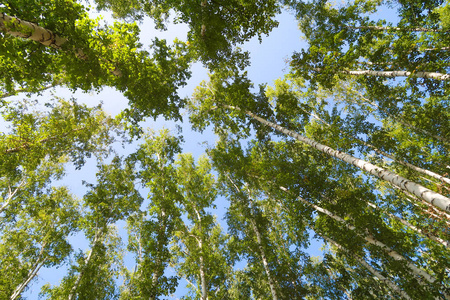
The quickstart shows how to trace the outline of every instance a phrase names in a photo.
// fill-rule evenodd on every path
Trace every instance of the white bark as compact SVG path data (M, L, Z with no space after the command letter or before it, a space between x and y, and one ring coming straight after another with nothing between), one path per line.
M439 48L428 48L422 50L424 51L446 51L450 50L450 47L441 47Z
M444 216L431 212L418 205L415 201L407 197L405 199L415 207L420 210L421 210L423 214L424 214L440 221L443 220L450 228L450 222L446 220ZM432 209L436 209L434 207L430 206ZM418 201L422 202L421 200ZM424 202L427 204L429 203ZM441 212L440 210L439 212Z
M17 299L29 283L37 274L40 269L46 261L47 259L43 257L44 252L46 244L45 242L41 247L41 249L38 255L38 259L37 260L29 272L26 280L17 286L10 298L10 300L14 300Z
M25 182L25 179L22 179L20 183L19 183L17 187L15 187L14 191L12 191L10 186L7 188L9 189L7 198L0 208L0 213L2 213L8 206L9 205L16 194L20 189L20 188L24 186Z
M450 216L448 212L440 210L435 207L429 203L406 191L399 188L399 187L395 186L393 187L400 190L407 196L406 199L411 203L412 203L417 207L423 210L424 211L424 213L427 213L439 219L439 220L443 220L450 225ZM423 208L411 201L409 201L411 199L427 206L429 210L424 210L423 209Z
M355 91L362 101L372 106L388 115L392 121L397 122L403 125L408 127L417 132L421 132L421 133L434 138L443 142L449 145L449 141L447 139L440 136L434 134L424 129L416 127L408 122L404 121L400 116L396 116L391 114L387 111L383 109L378 105L365 97L359 92Z
M166 212L164 208L162 206L161 210L160 221L160 225L157 233L159 236L163 235L165 231L167 218L166 217ZM156 268L153 272L152 277L152 287L155 288L159 279L160 278L162 274L160 270L161 269ZM158 252L162 252L163 246L163 245L158 238L158 242L157 247L158 248ZM160 257L158 256L155 260L157 266L162 266L163 264ZM158 160L160 164L160 170L163 171L163 169L159 155L157 153ZM156 295L154 294L150 296L150 300L152 300L156 299ZM163 190L163 198L165 198L165 194Z
M390 154L385 152L355 136L349 136L341 130L339 130L343 135L350 139L352 139L372 149L377 153L391 159L400 164L410 168L415 171L429 176L446 183L450 185L450 179L428 170L418 167L407 162L401 160ZM302 109L303 111L317 119L327 126L331 128L331 125L321 118L314 114Z
M346 26L347 28L352 29L367 29L381 31L399 31L420 32L447 32L446 30L438 29L433 29L421 27L409 28L394 27L374 26Z
M441 73L437 72L430 72L420 71L416 72L402 71L387 71L365 70L343 70L339 72L350 75L362 76L360 75L376 76L393 78L394 77L404 77L425 78L439 80L450 80L450 74Z
M424 236L441 244L446 247L449 247L449 242L442 239L431 234L424 232L422 229L418 228L402 218L390 213L385 213L391 218L395 219L399 222L413 231L414 231ZM370 202L367 202L368 205L376 209L381 210L379 207L374 204Z
M68 40L57 35L51 31L44 28L36 24L13 17L7 15L3 13L0 13L0 30L1 30L12 36L26 39L30 39L34 41L38 42L46 46L49 46L58 49Z
M337 158L343 161L353 165L369 173L389 182L402 189L408 191L429 203L445 211L450 212L450 198L444 196L420 185L405 178L389 171L358 158L352 156L346 153L335 150L331 148L283 127L279 125L266 120L248 111L243 111L239 108L227 105L223 105L223 107L241 111L259 122L296 139L299 141L309 145L318 150L324 153Z
M203 242L201 237L195 237L197 241L199 249L200 249L200 263L199 270L200 274L201 288L202 300L206 300L208 299L207 290L207 283L205 271L204 257L203 252ZM201 216L198 210L194 206L193 208L196 214L199 224L201 224Z
M431 283L435 282L436 280L435 278L426 272L420 269L412 263L410 262L400 254L383 243L375 239L370 233L366 231L366 235L362 236L367 242L373 245L377 246L381 248L390 256L394 259L399 261L403 261L416 276L421 276ZM312 207L318 211L345 225L348 229L352 230L356 230L356 227L348 224L345 220L331 212L307 201L301 197L297 197L297 199L308 205ZM287 188L280 187L281 190L288 192Z
M207 285L205 271L204 258L202 253L200 256L200 270L201 288L202 300L206 300L208 299L207 292ZM198 240L200 251L203 252L203 245L200 239Z
M34 23L22 20L18 18L9 16L4 13L0 13L0 30L12 36L21 38L28 39L41 43L42 45L51 47L56 49L60 49L63 44L68 41L66 38L61 37L53 32ZM74 49L75 54L79 59L85 60L89 58L87 56L82 49ZM109 71L114 75L120 77L123 73L117 67ZM99 58L104 61L108 61L105 58Z
M387 278L382 275L381 273L376 270L369 264L363 259L352 253L348 250L343 247L333 240L327 237L320 234L323 239L324 239L339 249L343 251L351 256L356 260L378 279L385 284L393 291L397 293L403 297L405 299L411 299L407 293L400 289L397 285Z
M268 263L262 244L262 240L261 235L254 221L255 220L251 220L252 227L257 239L258 249L260 253L264 268L266 275L267 275L270 288L273 300L277 300L278 299L274 281L270 273L270 269Z
M252 218L250 221L252 228L256 236L257 240L258 249L260 253L262 262L263 262L263 266L267 277L273 300L277 300L278 299L277 292L275 287L275 283L270 272L270 270L266 255L264 249L262 245L262 240L261 235L256 225L255 221ZM238 186L233 182L231 178L227 175L228 180L232 183L236 190L240 193L240 190ZM250 205L253 206L252 199L251 201L250 196L249 194Z
M207 4L207 0L202 0L201 4L202 10L202 19L201 32L201 36L204 37L206 33L205 17L206 13L205 11Z
M30 272L25 282L24 282L16 288L16 289L10 299L13 300L17 299L30 282L37 274L46 261L44 258L42 261L41 261L37 264L35 266Z
M84 265L79 273L74 285L72 288L68 297L68 300L70 300L75 299L77 290L84 274L96 249L96 246L100 238L100 233L97 232L95 235L94 242L93 240L93 245L90 252L85 260L85 261Z

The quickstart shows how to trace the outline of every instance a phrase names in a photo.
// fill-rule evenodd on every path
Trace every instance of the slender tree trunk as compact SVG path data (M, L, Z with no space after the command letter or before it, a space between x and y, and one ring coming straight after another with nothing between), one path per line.
M21 38L28 39L41 43L42 45L51 47L56 49L60 49L64 43L68 41L66 38L61 37L53 32L34 23L22 20L18 18L9 16L4 13L0 13L0 30L12 36ZM79 58L83 60L89 59L87 56L82 49L75 49L75 55ZM123 74L116 66L113 70L109 71L114 75L119 77ZM100 58L102 60L106 61L106 59Z
M34 23L18 19L18 18L9 16L3 13L0 13L0 30L12 36L21 38L28 39L38 42L46 46L49 46L58 49L68 40L61 37L51 31L44 28Z
M307 144L320 151L357 167L364 171L376 176L393 184L404 190L408 191L421 198L427 202L445 211L450 212L450 198L446 197L420 185L394 173L343 152L337 151L331 148L283 127L279 125L266 120L248 111L243 111L237 107L226 105L222 107L240 111L263 124L268 126L282 133L292 137L303 143Z
M385 212L388 216L396 220L408 228L422 235L423 236L441 244L446 247L449 247L449 242L442 239L424 231L422 229L418 228L402 218L399 217L390 213ZM367 202L368 205L378 210L382 210L379 207L374 204L370 202Z
M450 144L449 140L440 136L434 134L424 129L416 127L408 122L404 121L401 116L396 116L381 108L380 106L366 98L359 92L355 91L362 101L372 106L386 114L392 121L397 122L401 124L410 128L416 132L420 132L425 135L434 138L443 142L447 144Z
M420 206L413 200L407 197L406 196L406 201L410 202L417 210L419 210L428 217L434 219L434 220L443 221L450 227L450 222L446 220L447 219L443 216L435 213L437 211L431 212L429 210L425 210ZM430 207L431 209L435 209L434 207ZM427 204L429 203L424 202Z
M205 270L204 258L203 254L201 254L199 260L200 258L200 267L199 265L200 270L201 288L202 300L206 300L208 299L207 292L207 283L206 279ZM203 252L203 245L200 239L199 238L198 244L199 242L200 251Z
M446 51L450 50L450 47L441 47L439 48L428 48L422 50L424 51Z
M161 224L158 229L157 233L158 237L157 239L158 243L157 246L158 254L162 252L164 246L163 241L165 233L167 226L167 222L168 218L164 207L161 207L161 212L159 221ZM163 261L159 255L155 260L157 266L154 271L153 269L151 285L152 289L156 292L157 284L159 279L163 274ZM150 300L155 300L158 294L154 293L150 296ZM160 164L160 171L163 172L162 166ZM165 198L165 194L163 190L163 194L162 198ZM158 156L159 163L161 161L159 155Z
M8 93L0 94L0 99L2 99L13 96L17 95L18 93L22 93L41 92L46 90L57 86L58 85L56 82L55 84L51 84L44 86L41 88L35 91L31 91L27 88L19 89Z
M370 148L377 153L391 159L396 162L409 168L415 171L429 176L446 183L450 185L450 179L442 176L431 171L424 169L403 161L390 154L385 152L355 136L350 136L344 132L342 130L338 129L344 136L366 146L366 147ZM328 127L332 127L331 125L321 118L315 114L311 113L304 109L300 108L306 113L312 116L320 121Z
M382 282L386 285L393 291L397 293L403 297L405 299L411 299L408 294L399 288L398 286L375 269L363 259L346 249L333 240L319 233L318 233L322 238L339 249L351 256L363 266L371 273Z
M377 240L367 231L365 236L362 236L367 242L371 244L379 247L383 249L388 255L394 259L399 261L403 261L415 275L424 277L428 282L432 283L437 280L432 276L426 272L420 269L412 263L410 262L400 254L383 243ZM312 207L318 211L343 224L350 230L356 230L356 227L348 224L345 220L331 212L307 201L301 197L297 197L297 199L306 204ZM280 187L281 190L288 192L287 188Z
M205 17L206 13L207 0L203 0L201 1L202 13L202 19L201 32L201 36L204 37L206 33Z
M257 243L260 256L263 263L263 266L267 277L273 300L278 300L277 292L275 286L275 282L273 278L272 277L267 259L264 249L262 245L262 239L261 234L253 218L254 217L253 212L253 202L250 198L250 192L249 195L249 200L252 211L251 213L251 217L250 221L252 229L257 239ZM241 192L239 188L227 174L227 179L231 182L239 194Z
M260 253L266 275L268 278L268 280L273 300L277 300L278 298L277 292L275 286L275 281L273 278L271 274L270 269L263 245L262 240L261 234L255 221L254 216L252 211L252 213L250 222L255 235L257 240L258 249ZM252 210L253 212L254 208L253 202L250 197L250 191L249 193L249 199Z
M208 298L207 291L207 284L204 259L203 248L203 244L202 237L197 237L198 236L195 237L198 243L198 246L200 250L200 261L199 270L200 276L201 288L202 300L207 300ZM196 214L197 219L200 225L202 220L201 216L199 212L193 204L193 208Z
M251 222L252 228L255 234L257 239L258 249L260 253L264 268L266 275L267 275L270 288L272 294L272 298L273 300L277 300L278 299L274 281L271 275L270 270L263 246L262 245L262 240L261 235L254 220L252 218Z
M84 126L83 128L74 129L69 132L60 135L48 137L37 141L36 143L39 144L43 144L47 142L56 140L61 139L67 136L71 133L73 133L84 130ZM31 148L33 144L27 142L17 147L7 149L4 151L8 154L12 153L16 153Z
M448 32L447 30L437 29L433 29L421 27L409 28L394 27L374 26L345 26L346 28L353 29L366 29L380 31L397 31L418 32Z
M346 74L360 76L365 75L370 76L389 77L387 78L402 77L427 78L430 79L441 80L445 81L450 80L450 74L441 73L437 72L430 72L420 71L416 72L402 71L386 71L364 70L343 70L339 72Z
M25 179L22 179L21 181L15 189L14 187L14 191L12 191L10 186L7 188L9 189L7 198L0 208L0 214L7 208L18 191L19 191L21 187L23 187L25 183Z
M400 190L401 190L403 194L405 194L408 198L423 204L427 206L428 210L424 212L426 212L432 214L437 217L439 220L443 220L450 224L449 222L450 220L450 216L448 212L444 211L438 209L434 206L420 198L404 190L403 190L396 186L393 187ZM423 210L421 207L416 205L418 207L422 209ZM412 203L414 202L409 201Z
M100 238L100 231L95 234L94 242L93 240L93 245L90 252L85 260L85 261L84 265L79 273L77 278L72 288L68 297L68 300L72 300L75 299L77 290L81 282L82 278L88 267L91 260L96 249L97 243L99 242Z
M39 253L38 258L34 265L32 267L28 274L27 279L18 286L16 288L10 298L10 300L14 300L17 299L29 283L37 274L42 266L43 266L47 259L43 257L43 254L45 249L46 243L44 243L41 247L41 249Z

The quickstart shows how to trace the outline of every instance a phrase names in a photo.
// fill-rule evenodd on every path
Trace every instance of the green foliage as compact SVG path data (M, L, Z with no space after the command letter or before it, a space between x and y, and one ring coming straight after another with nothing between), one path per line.
M134 20L141 20L145 16L149 16L155 21L157 29L165 29L169 18L173 17L173 23L184 23L189 27L188 38L189 51L197 58L213 69L218 69L232 59L235 46L243 43L256 36L261 40L262 35L268 35L273 28L277 27L278 23L274 18L280 11L280 5L276 0L264 1L249 1L245 0L231 1L214 0L190 1L170 0L172 1L122 0L97 0L98 9L111 9L117 17Z
M90 18L90 7L75 1L50 1L14 0L0 5L0 17L13 16L15 21L0 22L0 111L6 127L0 138L0 299L25 297L43 268L66 270L58 283L43 285L39 296L50 299L161 299L174 296L189 299L430 299L449 297L449 214L409 193L403 186L368 174L369 162L405 178L444 197L449 197L450 106L447 81L423 77L430 71L448 75L448 3L443 1L397 1L357 0L337 5L324 0L310 1L186 1L96 0L97 10L112 10L116 20L110 24ZM283 6L294 11L310 47L292 55L291 73L269 85L255 86L244 69L250 65L249 54L237 47L257 35L260 39L279 24L275 17ZM140 121L148 117L179 120L185 107L194 130L214 130L218 140L199 158L182 152L183 136L174 136L166 129L158 133L140 128ZM114 119L104 112L101 105L93 107L57 97L33 101L31 96L57 85L88 92L112 86L129 99L129 106ZM153 39L146 50L141 44L139 23L150 16L161 30L171 21L188 25L188 41ZM209 81L201 82L190 99L182 99L177 92L190 77L190 64L199 60L210 69ZM96 160L95 179L83 179L81 189L64 180L66 172L77 172ZM349 77L354 70L411 72L406 80L373 75ZM121 158L113 142L137 139L133 153ZM49 47L26 36L40 31L56 38ZM386 9L394 9L398 18L392 22L374 17ZM322 257L311 257L310 248L318 240L325 243ZM336 159L346 153L365 161L359 169L353 162ZM24 91L30 98L12 101L8 97ZM295 133L313 141L306 143L291 138ZM332 149L311 146L324 145L338 151L331 157ZM178 295L185 284L185 295ZM223 221L215 213L224 213Z

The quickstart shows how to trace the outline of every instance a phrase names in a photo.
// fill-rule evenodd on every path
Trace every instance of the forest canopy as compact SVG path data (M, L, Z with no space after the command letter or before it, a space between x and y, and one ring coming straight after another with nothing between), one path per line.
M0 299L114 299L450 299L450 1L356 0L339 3L325 0L233 0L159 1L138 0L50 1L14 0L0 3L0 179ZM299 35L308 45L290 54L283 77L260 85L248 74L252 53L243 49L253 38L262 41L281 24L285 13L295 15ZM143 126L148 119L176 121L197 132L212 131L216 140L209 140L200 157L182 151L186 139L182 130L153 130ZM118 91L128 104L117 116L108 112L108 102L83 103L76 98L80 91L95 96L107 87ZM173 40L141 36L150 19L158 31L170 31L176 23L184 25L188 34ZM186 98L180 91L197 78L194 66L200 64L208 71L208 80L194 83L193 92ZM41 275L46 269L58 274L57 281ZM76 176L85 169L96 177L92 180ZM323 246L320 253L312 249L317 240ZM97 13L110 16L108 21L93 16ZM69 97L57 94L62 88Z

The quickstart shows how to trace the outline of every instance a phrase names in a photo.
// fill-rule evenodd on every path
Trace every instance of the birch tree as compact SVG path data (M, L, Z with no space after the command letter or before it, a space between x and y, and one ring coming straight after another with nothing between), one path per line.
M170 276L166 274L170 263L175 259L174 254L170 249L170 245L174 238L175 232L182 222L181 217L180 204L182 200L182 196L178 188L176 178L176 168L174 167L175 155L181 151L181 139L169 134L168 130L162 130L159 135L152 132L145 137L145 142L139 147L137 152L131 156L130 161L138 163L139 169L138 177L148 193L149 202L145 211L140 211L128 221L129 242L128 249L134 254L136 263L134 270L127 271L125 283L121 295L121 299L134 299L134 297L141 297L147 299L158 299L162 296L166 296L174 292L178 285L179 275Z
M211 165L207 157L201 157L196 164L193 157L188 154L181 154L177 160L177 180L180 191L183 195L182 210L188 220L177 229L172 249L175 255L174 266L178 273L189 282L188 287L196 298L204 300L209 299L220 299L229 295L229 288L231 271L231 262L228 257L226 249L227 236L223 233L217 219L208 210L214 208L218 193L215 180L211 173Z
M397 15L396 25L382 19L377 20L374 14L384 2L378 1L350 2L340 7L326 4L320 1L314 1L308 4L295 1L290 2L296 11L302 30L312 45L309 49L294 56L294 61L302 57L309 61L307 65L316 68L323 65L327 70L321 69L319 75L313 77L320 80L335 72L349 72L357 71L359 63L369 61L373 69L365 71L368 75L371 71L373 76L384 76L383 71L402 72L410 78L410 83L416 84L415 76L426 76L426 72L436 72L438 68L443 74L447 73L444 62L448 54L439 50L442 40L446 40L448 36L441 26L437 9L443 4L438 1L427 1L420 4L414 2L398 3L397 9L391 9L392 13ZM447 85L433 84L425 79L429 91L438 91L437 85L442 87ZM341 50L345 42L350 46L348 50ZM380 28L396 28L396 30L380 30ZM436 48L431 52L420 49ZM390 76L397 76L393 72Z
M152 116L164 115L169 118L180 118L178 109L182 106L182 101L175 91L184 84L189 75L188 67L190 59L186 54L186 44L175 42L175 46L169 48L165 41L155 39L152 44L152 55L142 48L139 38L139 29L136 24L116 23L110 26L100 24L98 20L92 20L88 15L88 8L74 1L53 1L45 7L19 1L10 1L0 8L1 18L0 26L2 33L2 46L0 50L2 73L0 84L1 92L10 94L25 88L30 92L34 92L49 84L61 84L74 90L79 89L84 91L99 90L103 87L112 87L123 93L133 105L133 110L127 113L130 118L141 119L145 116ZM148 101L149 94L153 94L151 105ZM165 81L164 86L158 83Z
M136 1L124 2L113 0L97 0L99 9L111 9L117 17L134 20L142 20L146 15L155 20L157 29L166 29L174 14L174 21L185 23L189 27L188 38L189 50L195 58L206 64L209 68L218 69L230 66L229 61L235 62L236 56L235 47L256 36L261 40L263 35L267 35L279 24L275 17L281 10L281 3L275 0L265 1L242 1L230 3L219 1L204 0L200 1L185 1L173 0L154 3L147 1Z
M58 266L65 262L73 250L67 238L78 230L77 225L79 217L79 206L76 200L64 186L59 188L50 188L46 191L42 190L34 194L28 194L27 205L20 211L16 212L15 217L16 221L5 222L6 218L1 220L2 228L1 232L2 245L0 249L2 288L0 292L4 299L20 299L23 292L30 288L36 279L41 269Z
M122 253L120 245L121 239L115 232L115 223L120 220L124 220L137 211L142 202L142 198L134 187L135 179L133 168L130 164L124 163L123 167L120 159L116 156L109 165L100 164L97 176L97 184L85 183L89 189L83 198L85 210L80 226L83 230L87 239L90 243L90 248L87 252L79 251L76 256L76 263L70 266L70 271L62 280L59 286L45 285L41 293L51 298L62 299L107 298L117 298L119 290L115 281L118 277L121 269Z
M243 109L237 106L226 104L221 104L226 100L221 98L222 103L217 102L216 97L223 95L228 99L234 95L226 92L236 89L235 85L239 88L244 88L249 86L240 87L235 81L224 89L218 91L217 96L215 91L211 90L199 89L196 96L197 100L209 98L217 105L222 108L235 111L246 115L252 119L281 133L294 138L299 141L308 145L330 156L340 159L361 169L383 180L386 180L402 189L411 193L431 204L445 211L450 211L450 198L435 192L405 178L371 163L355 157L344 152L338 151L334 149L279 125L273 122L267 120L248 110ZM231 99L231 101L237 102L241 99ZM252 98L252 94L246 94L245 96Z
M346 222L354 218L358 225L354 228L363 235L361 247L385 263L385 268L393 273L393 277L400 275L406 278L404 283L397 283L411 295L438 295L443 292L441 282L428 276L424 270L429 270L429 266L433 265L434 274L439 278L446 275L446 267L439 267L429 260L430 256L417 252L413 245L423 245L428 253L444 253L433 257L444 264L448 250L440 244L433 244L405 228L400 229L389 221L385 222L385 217L378 211L372 211L366 200L370 199L394 210L409 219L410 212L401 212L402 208L408 211L413 209L402 195L390 192L385 186L390 186L392 182L367 179L362 182L360 173L344 160L338 161L327 159L326 152L316 153L315 142L309 143L300 143L291 142L293 150L282 156L277 152L269 154L276 149L271 143L272 135L256 125L257 131L266 134L260 139L262 155L272 157L272 162L251 164L239 167L237 172L247 173L246 177L259 182L260 189L266 193L273 193L282 199L286 197L277 193L268 186L274 178L295 186L295 190L305 193L316 203L324 203L344 214ZM200 87L196 92L192 106L194 124L202 128L205 122L211 122L220 134L233 136L237 138L246 137L241 131L247 130L246 126L255 124L254 121L261 122L282 133L276 137L285 140L284 134L294 132L274 123L270 124L249 110L245 112L236 106L240 105L249 109L261 109L260 102L264 95L259 94L253 96L248 90L249 85L244 78L236 78L220 81L220 73L211 76L211 82ZM264 110L260 112L270 118L279 119L284 125L303 133L304 136L325 140L340 149L339 153L355 151L349 140L339 140L341 132L336 129L341 123L338 109L333 109L333 115L324 115L335 123L328 130L319 122L310 119L310 115L301 110L308 107L295 97L282 98L287 94L280 94L273 101L277 114ZM326 236L331 238L344 235L335 231L340 225L326 221L315 222L311 214L303 206L280 200L282 204L287 204L286 211L292 212L297 211L302 218L310 220L308 224L312 230L319 230L323 226L327 227ZM390 242L398 238L399 242L394 247L399 247L406 257L416 257L422 262L419 267L411 265L414 271L396 264L394 258L385 253L393 254L391 246L383 247L374 236ZM421 275L431 280L433 287L428 287ZM416 294L412 288L415 283L422 285ZM355 243L349 235L345 240L355 247ZM382 255L377 250L378 245L386 250ZM425 225L430 219L420 220L421 226ZM444 237L446 233L445 226L440 227ZM239 151L235 150L233 155L239 157ZM224 108L230 111L225 118ZM244 114L254 120L242 118ZM318 100L317 107L323 107ZM367 269L364 274L371 276ZM369 228L370 235L364 228ZM370 192L374 190L381 195ZM245 161L249 158L238 158ZM354 128L355 132L362 128ZM321 167L312 168L316 164ZM420 273L419 278L413 278Z
M69 101L57 99L48 103L47 109L38 112L36 103L25 100L14 105L10 105L2 110L2 114L9 123L9 128L3 135L1 141L2 155L1 188L2 202L0 211L1 237L3 241L2 254L2 270L5 287L3 297L7 299L17 299L37 280L40 269L62 266L74 251L68 237L79 231L80 203L65 186L56 186L54 182L63 178L68 161L80 169L87 158L93 155L102 156L108 152L108 148L113 139L112 128L119 129L118 124L106 116L100 107L90 108L76 104L75 100Z

